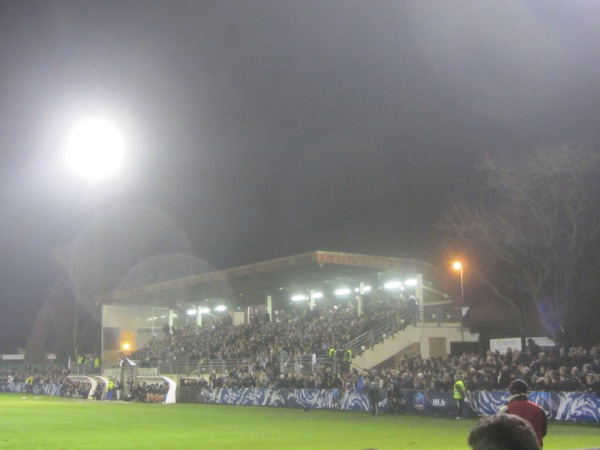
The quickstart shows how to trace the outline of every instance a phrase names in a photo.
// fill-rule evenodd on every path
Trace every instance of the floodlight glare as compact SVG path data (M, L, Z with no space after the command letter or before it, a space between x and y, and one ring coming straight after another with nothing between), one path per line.
M371 287L370 285L365 285L364 287L363 285L362 292L365 293L370 292L372 288ZM358 287L353 290L358 293L360 293L361 292L360 287Z
M206 314L210 312L210 308L206 307L204 307L199 309L199 312L203 314Z
M313 295L313 299L319 299L323 298L323 293L321 292L314 292Z
M341 288L336 290L335 290L334 294L337 296L343 296L347 295L351 293L351 289L347 288Z
M187 315L192 316L197 314L197 310L195 309L188 309L187 311Z
M223 311L227 310L227 307L224 305L219 305L215 307L215 311L219 312L223 312Z
M293 295L291 298L292 301L297 302L307 300L307 299L306 295L302 294L296 294L298 295Z
M417 284L417 280L415 279L407 279L405 282L406 286L416 286Z
M118 170L124 160L125 145L120 133L113 124L103 119L95 118L82 121L72 130L67 139L65 156L67 164L77 173L94 181L98 181L111 175Z
M392 281L385 283L384 286L385 289L397 289L402 287L402 283L399 281Z

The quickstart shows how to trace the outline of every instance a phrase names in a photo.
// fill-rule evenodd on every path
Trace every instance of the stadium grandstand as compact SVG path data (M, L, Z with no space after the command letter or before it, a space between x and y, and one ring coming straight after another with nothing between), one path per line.
M358 320L365 319L365 311L375 311L377 303L391 308L383 316L361 324L359 335L356 326L336 339L336 351L352 353L354 364L360 367L391 366L402 353L420 354L426 357L451 355L453 345L459 350L467 344L476 342L477 338L461 326L461 309L453 304L458 288L457 282L431 264L418 260L332 252L317 251L143 286L114 293L101 299L103 306L102 333L102 367L116 366L121 355L134 355L159 336L194 325L200 328L226 323L236 326L272 321L276 324L283 319L311 313L328 315L337 310L351 309ZM192 351L174 355L168 363L178 362L181 366L168 372L184 372L194 356L211 367L222 363L223 357L217 363L211 362L211 354L199 355ZM320 353L314 348L305 358L313 359L312 352L324 358L331 347L330 343ZM255 355L242 355L238 353L235 357L248 358Z

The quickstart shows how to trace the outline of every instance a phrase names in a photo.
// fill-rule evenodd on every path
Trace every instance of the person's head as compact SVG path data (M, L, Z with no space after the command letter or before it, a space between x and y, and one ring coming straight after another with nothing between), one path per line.
M526 382L520 379L516 379L511 383L510 388L510 393L514 395L519 394L527 394L529 388Z
M523 419L515 415L509 414L497 414L497 415L485 417L479 421L471 431L468 437L468 443L472 450L539 450L540 448L537 437L531 425Z

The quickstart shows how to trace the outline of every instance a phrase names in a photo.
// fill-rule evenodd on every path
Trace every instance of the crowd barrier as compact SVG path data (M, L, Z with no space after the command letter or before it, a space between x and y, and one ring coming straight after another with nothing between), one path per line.
M363 392L353 389L342 393L338 390L306 389L226 388L212 389L180 386L180 402L212 404L301 408L346 410L351 411L369 411L369 399ZM541 392L531 392L529 399L543 408L548 418L555 420L600 423L600 400L597 395L577 392L569 393ZM438 391L404 391L400 400L401 411L408 413L451 416L457 412L452 392ZM495 414L510 396L507 391L474 391L467 394L464 413L465 417ZM61 395L64 386L60 384L33 384L33 395ZM0 383L0 392L26 393L25 383L6 383ZM389 411L389 402L386 391L382 391L379 404L381 414Z

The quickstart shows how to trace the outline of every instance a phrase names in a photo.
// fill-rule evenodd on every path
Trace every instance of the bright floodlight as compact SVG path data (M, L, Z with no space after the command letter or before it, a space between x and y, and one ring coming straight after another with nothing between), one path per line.
M228 308L224 305L219 305L215 307L215 311L220 312L226 311L227 309Z
M454 270L459 271L462 269L462 263L459 261L455 261L453 264L453 266Z
M340 288L336 290L335 289L334 294L337 296L345 296L351 293L351 289L347 288Z
M415 279L408 279L405 281L405 285L408 286L416 286L417 284L417 280Z
M124 142L117 128L108 121L101 119L88 119L78 124L71 132L68 137L65 156L68 165L77 173L94 181L98 181L111 175L118 170L124 160Z
M397 289L402 287L403 286L402 282L398 281L391 281L384 284L384 286L385 289Z

